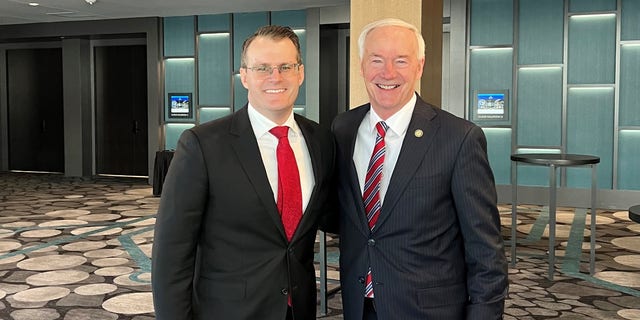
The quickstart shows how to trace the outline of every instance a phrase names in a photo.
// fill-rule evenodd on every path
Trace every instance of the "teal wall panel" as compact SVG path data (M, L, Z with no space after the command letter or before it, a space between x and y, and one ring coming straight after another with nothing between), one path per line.
M616 11L616 0L569 0L569 12L573 13L586 12L611 11Z
M288 10L286 11L275 11L271 13L271 24L276 25L288 26L294 29L306 29L306 10Z
M569 19L569 31L568 84L613 84L615 80L616 29L616 19L615 15L601 15L597 16L574 16Z
M618 189L629 190L640 190L640 130L621 130L619 134L618 170L617 174L618 178Z
M513 0L471 0L471 45L476 46L505 45L512 45L513 41Z
M238 72L242 61L240 60L242 49L242 45L245 39L252 35L260 27L269 24L269 16L267 12L257 12L253 13L233 13L233 32L234 72Z
M198 16L198 32L229 32L231 23L231 14L219 14L215 15L202 15Z
M198 70L199 86L199 105L204 106L220 106L231 107L231 79L232 75L231 66L231 51L230 34L226 33L220 33L218 34L203 34L199 36Z
M490 164L493 171L496 184L510 184L510 175L511 133L511 129L505 128L483 128L487 141L487 151Z
M518 63L522 65L525 64L560 64L563 60L563 33L564 9L562 1L554 0L520 0L519 5Z
M194 126L194 124L186 124L170 123L165 125L165 150L175 150L180 136L184 130L188 129Z
M598 166L598 188L612 189L613 148L614 112L614 88L574 88L569 90L567 101L568 105L567 116L567 153L585 154L598 156L601 160ZM589 188L591 184L591 170L568 168L567 173L567 186L572 187Z
M211 108L205 107L199 109L199 123L202 123L210 121L221 118L230 114L231 114L231 109L229 108Z
M164 31L164 57L178 57L193 56L195 53L195 34L194 30L195 18L192 16L186 16L182 17L167 17L163 19Z
M471 97L474 90L509 90L509 98L511 101L512 77L512 71L513 51L509 48L498 48L496 49L475 49L471 51L470 62L470 89L469 96ZM481 125L504 124L499 122L483 121ZM470 99L470 106L469 110L472 110L473 99ZM511 106L510 100L507 106Z
M241 75L238 74L234 75L234 111L236 111L241 108L246 104L248 103L248 90L242 85L240 76Z
M176 59L166 59L165 62L165 98L164 96L165 121L169 121L168 115L166 111L168 104L168 93L193 93L192 100L197 102L197 95L195 92L195 64L193 58L178 58ZM193 121L195 118L195 111L192 118L171 119L170 121L182 122L187 121Z
M522 163L518 163L518 185L531 186L549 186L550 168L546 166L532 165ZM548 153L555 154L560 153L560 149L518 149L516 153ZM559 184L560 180L560 170L557 170L556 182Z
M563 80L561 67L555 68L523 68L518 71L517 136L517 144L529 146L545 146L552 147L561 145L562 114L562 109L563 93L562 86Z
M640 126L640 45L623 45L621 48L620 76L619 105L619 126Z
M621 40L640 40L640 1L636 0L622 0L621 7Z

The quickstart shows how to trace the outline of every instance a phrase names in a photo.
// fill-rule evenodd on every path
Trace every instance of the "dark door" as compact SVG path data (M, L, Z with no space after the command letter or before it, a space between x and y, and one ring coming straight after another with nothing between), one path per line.
M95 76L96 118L96 169L98 174L106 174L148 176L147 108L146 45L131 45L129 46L110 46L94 47Z
M62 48L46 48L44 49L20 49L7 51L8 120L9 132L9 170L57 172L64 172L64 135L63 112L62 63Z
M349 24L331 24L320 26L320 72L319 77L320 83L319 94L320 115L320 125L329 128L335 116L339 113L348 110L349 106L349 81Z

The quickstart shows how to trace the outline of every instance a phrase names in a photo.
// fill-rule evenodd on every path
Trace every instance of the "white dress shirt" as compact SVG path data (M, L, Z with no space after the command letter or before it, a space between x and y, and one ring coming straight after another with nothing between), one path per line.
M276 150L278 143L278 139L268 131L278 125L258 112L250 103L248 106L248 114L251 125L257 140L261 156L272 191L276 202L278 193L278 175ZM302 210L305 211L311 195L315 182L311 160L308 149L301 131L295 120L292 112L289 117L283 125L289 127L288 136L289 141L295 155L296 160L300 177L302 197Z
M385 140L385 157L383 165L382 176L379 193L382 204L394 169L402 146L403 141L411 119L417 98L415 93L411 100L393 115L384 121L389 127L386 133ZM361 194L364 187L368 165L374 148L377 131L375 127L378 122L383 121L372 108L364 117L358 129L356 142L354 149L353 159L357 173L361 191Z

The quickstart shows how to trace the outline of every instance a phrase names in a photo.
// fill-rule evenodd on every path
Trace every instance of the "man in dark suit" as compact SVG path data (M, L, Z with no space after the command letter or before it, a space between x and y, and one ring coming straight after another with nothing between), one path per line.
M370 102L340 115L334 120L333 129L337 142L338 193L340 209L340 260L342 295L345 320L376 319L428 320L435 319L501 319L508 286L507 267L501 234L494 179L488 162L485 137L480 127L424 102L413 90L423 71L425 46L421 35L414 26L398 19L385 19L366 25L359 38L361 69Z
M316 315L316 287L314 265L314 245L319 221L327 211L335 151L334 139L328 130L323 130L315 123L293 113L293 108L304 74L298 37L289 27L265 26L244 42L242 55L241 82L248 90L248 105L230 116L186 130L181 136L164 185L156 223L153 251L152 281L155 312L158 320L208 319L255 320L315 319ZM275 129L284 129L277 139Z

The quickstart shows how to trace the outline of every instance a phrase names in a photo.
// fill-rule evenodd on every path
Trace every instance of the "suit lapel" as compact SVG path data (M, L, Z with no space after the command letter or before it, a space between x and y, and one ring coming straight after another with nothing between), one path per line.
M394 207L403 193L407 185L413 177L416 171L421 164L432 143L439 128L439 121L435 118L436 114L431 108L419 98L414 109L413 114L402 145L401 150L392 175L376 226L376 230L387 220ZM422 130L422 136L420 134L418 130Z
M256 193L261 200L265 208L267 213L272 219L274 223L280 231L283 238L286 240L285 232L274 198L262 161L256 161L256 159L262 159L255 136L248 117L247 106L234 113L230 128L230 134L236 138L231 143L236 153L240 163L252 184Z
M362 198L362 192L360 188L360 183L358 179L357 173L353 159L355 144L359 127L364 117L370 109L370 105L369 104L353 109L355 119L347 123L353 124L346 129L348 129L345 149L348 153L344 160L346 162L345 165L348 169L348 177L346 177L353 199L352 203L356 204L355 215L348 215L353 220L354 224L358 226L363 234L368 235L370 231L367 220L364 205Z

